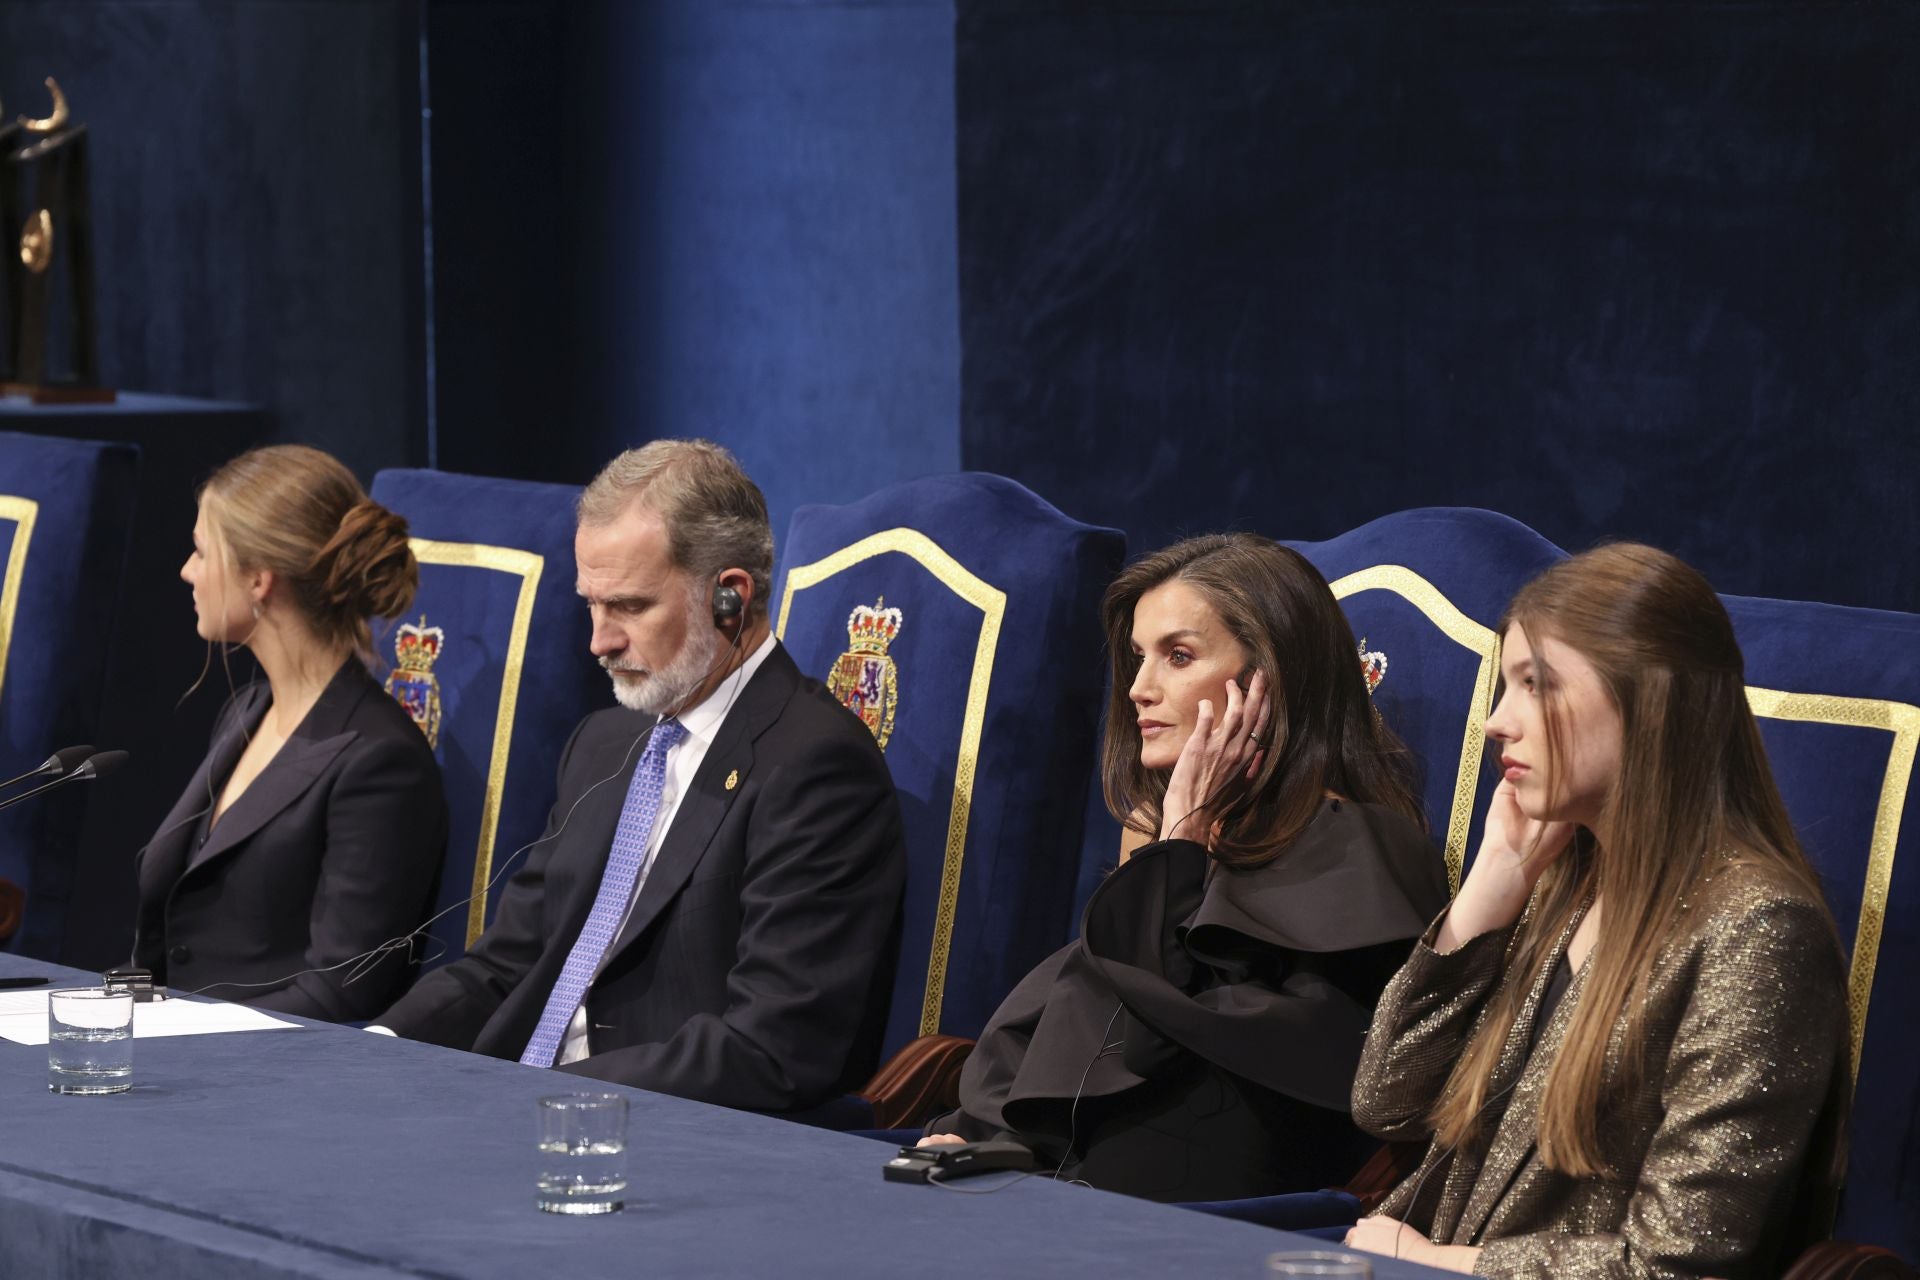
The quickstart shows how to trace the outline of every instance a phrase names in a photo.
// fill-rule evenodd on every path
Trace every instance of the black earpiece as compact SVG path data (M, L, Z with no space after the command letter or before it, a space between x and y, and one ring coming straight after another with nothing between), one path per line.
M737 625L744 611L744 603L739 591L734 587L716 584L712 598L713 621L716 627L724 631L729 630L729 623Z

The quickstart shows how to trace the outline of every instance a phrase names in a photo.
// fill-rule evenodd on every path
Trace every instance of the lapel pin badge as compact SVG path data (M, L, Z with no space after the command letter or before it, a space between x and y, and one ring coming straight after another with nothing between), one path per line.
M725 780L724 785L725 789L730 792L736 789L739 781L739 774L737 769L729 772Z

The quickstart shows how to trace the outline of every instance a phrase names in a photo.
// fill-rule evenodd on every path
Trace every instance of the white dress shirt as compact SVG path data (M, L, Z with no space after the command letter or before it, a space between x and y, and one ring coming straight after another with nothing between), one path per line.
M749 681L771 651L775 641L770 633L748 658L702 702L676 717L686 732L681 741L669 749L666 759L663 787L654 822L627 907L630 916L678 808L678 800L685 795L743 686ZM562 1041L555 1065L571 1064L588 1056L588 1023L585 1002L575 1011Z

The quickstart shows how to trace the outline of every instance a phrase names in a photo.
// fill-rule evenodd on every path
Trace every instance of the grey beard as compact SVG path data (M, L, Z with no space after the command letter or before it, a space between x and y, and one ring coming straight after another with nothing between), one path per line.
M616 700L628 709L660 716L679 713L687 709L686 702L713 671L721 644L719 632L700 626L697 617L690 628L688 637L681 650L669 663L639 683L625 683L616 678L612 682ZM616 669L603 662L610 673Z

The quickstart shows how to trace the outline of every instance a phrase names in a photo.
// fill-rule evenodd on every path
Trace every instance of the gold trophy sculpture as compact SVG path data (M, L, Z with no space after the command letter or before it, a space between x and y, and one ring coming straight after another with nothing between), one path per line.
M69 104L55 79L45 81L52 100L51 114L41 120L20 116L6 140L0 191L0 248L6 260L8 369L0 393L29 396L37 403L113 401L116 393L99 385L97 319L94 312L92 233L86 126L71 122ZM18 237L8 246L4 236Z
M0 385L12 381L14 301L20 294L20 278L24 271L15 253L0 253ZM10 228L20 225L20 203L16 169L4 159L17 148L23 129L17 122L5 118L4 105L0 103L0 228Z

